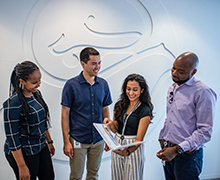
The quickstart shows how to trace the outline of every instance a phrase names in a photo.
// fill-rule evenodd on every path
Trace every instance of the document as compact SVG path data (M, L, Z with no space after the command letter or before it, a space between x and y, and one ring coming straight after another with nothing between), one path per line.
M110 129L108 127L106 124L94 123L93 124L94 126L102 137L105 142L106 142L110 149L114 151L115 150L122 150L127 147L133 146L139 144L145 143L146 142L150 142L148 141L141 141L129 144L123 145L121 145L115 141Z

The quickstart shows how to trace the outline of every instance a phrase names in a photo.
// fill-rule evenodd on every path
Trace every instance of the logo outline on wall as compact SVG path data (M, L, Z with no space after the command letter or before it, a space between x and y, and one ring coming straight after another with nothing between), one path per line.
M102 65L99 75L107 79L110 85L113 84L119 89L112 90L113 99L117 99L117 93L121 87L121 83L127 74L134 72L140 73L147 78L148 85L151 87L151 95L153 100L161 99L159 95L163 86L168 87L168 80L170 76L170 68L175 57L173 52L167 48L167 42L157 38L157 34L158 22L156 21L155 14L150 14L150 9L157 5L159 9L164 10L159 1L155 1L154 5L148 4L143 4L138 0L116 1L118 2L96 0L90 5L88 0L84 4L84 0L72 1L67 0L63 1L55 0L47 0L43 1L37 1L31 9L27 17L23 32L23 45L25 57L34 61L39 65L43 75L43 82L47 85L47 89L52 92L56 89L61 93L62 88L66 80L78 74L82 69L79 60L79 52L85 47L90 46L94 47L101 53ZM161 119L164 114L157 112L158 119ZM172 37L172 27L170 27L170 33ZM162 64L159 68L155 68L158 64ZM114 82L116 78L119 82Z

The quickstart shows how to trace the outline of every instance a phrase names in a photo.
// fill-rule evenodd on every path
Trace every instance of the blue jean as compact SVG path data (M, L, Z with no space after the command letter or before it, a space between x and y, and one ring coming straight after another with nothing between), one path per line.
M199 149L201 150L195 151L191 154L190 154L185 153L181 155L178 154L172 161L168 162L165 163L164 169L166 180L199 180L199 176L202 170L203 158L203 149Z

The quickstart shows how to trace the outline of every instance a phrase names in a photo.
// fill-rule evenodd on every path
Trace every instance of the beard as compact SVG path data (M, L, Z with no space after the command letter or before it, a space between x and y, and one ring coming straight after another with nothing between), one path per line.
M180 79L176 80L175 80L172 78L173 81L179 85L184 83L188 81L190 78L189 78L185 80L178 80Z

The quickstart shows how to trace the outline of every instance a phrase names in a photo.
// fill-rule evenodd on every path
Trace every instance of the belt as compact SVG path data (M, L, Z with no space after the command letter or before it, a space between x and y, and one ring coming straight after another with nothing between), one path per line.
M171 147L173 147L177 145L178 144L174 144L169 141L164 141L164 148ZM196 151L197 151L199 150L195 150L191 151L186 151L183 153L188 154L192 154Z

